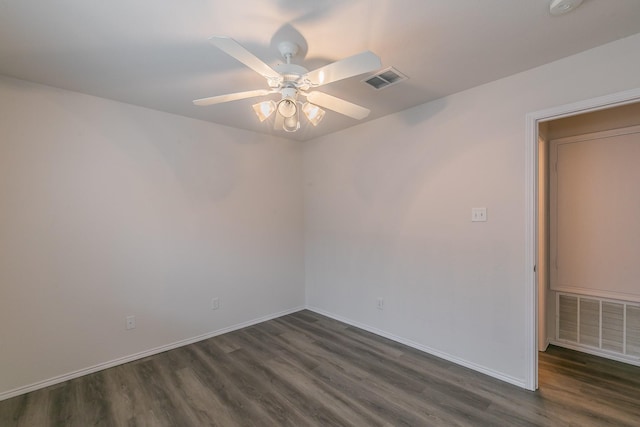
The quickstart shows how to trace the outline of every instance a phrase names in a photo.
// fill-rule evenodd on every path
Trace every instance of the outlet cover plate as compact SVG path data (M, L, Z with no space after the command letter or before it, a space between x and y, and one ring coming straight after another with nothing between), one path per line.
M487 220L487 208L483 207L481 208L472 208L472 214L471 218L472 222L486 222Z
M134 314L126 317L126 330L136 329L136 322Z

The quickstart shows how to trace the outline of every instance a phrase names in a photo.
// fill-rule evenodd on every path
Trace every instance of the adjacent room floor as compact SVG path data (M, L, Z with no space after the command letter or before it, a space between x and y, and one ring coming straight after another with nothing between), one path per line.
M540 390L530 392L309 311L290 315L0 402L0 426L203 426L208 425L313 426L375 426L379 425L444 426L467 425L513 426L522 425L637 426L640 419L640 368L556 347L540 354Z

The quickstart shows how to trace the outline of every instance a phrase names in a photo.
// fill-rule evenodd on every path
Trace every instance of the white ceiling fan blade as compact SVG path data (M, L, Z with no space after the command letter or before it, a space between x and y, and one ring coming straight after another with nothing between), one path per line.
M347 78L379 69L381 66L381 61L379 57L370 51L366 51L338 61L312 71L306 75L312 86L318 86L330 83Z
M243 99L260 96L267 95L273 92L270 90L261 89L259 90L255 90L222 95L210 97L194 100L192 104L199 106L207 106L221 103Z
M369 114L370 110L342 99L320 92L314 92L307 93L307 100L313 104L323 107L353 118L359 120L366 118Z
M268 79L278 79L282 76L265 63L250 52L237 42L231 38L223 36L213 36L208 39L211 43L229 55L233 57L245 65L258 73Z

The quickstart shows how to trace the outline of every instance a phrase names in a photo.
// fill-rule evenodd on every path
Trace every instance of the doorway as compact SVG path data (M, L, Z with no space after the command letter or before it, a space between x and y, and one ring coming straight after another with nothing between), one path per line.
M613 357L605 352L622 353L625 304L621 303L633 290L618 290L616 284L635 284L639 271L623 260L625 253L638 253L636 242L627 242L629 252L619 245L628 237L637 216L635 186L624 180L626 163L626 174L634 177L631 182L637 182L636 162L640 120L640 103L633 103L539 123L538 162L538 313L538 351L544 351L550 342L578 350ZM553 253L560 253L559 234L572 234L567 241L579 243L564 246L561 267ZM564 218L565 226L554 231L552 218ZM564 171L564 185L553 185L560 170ZM635 212L632 218L623 219L622 212ZM602 222L607 217L620 219L621 223L616 227L618 221ZM577 302L580 302L580 324L577 320ZM589 226L578 225L577 221L584 222L589 217ZM626 277L619 277L624 270L629 270ZM580 284L580 288L568 288L570 282L573 286ZM638 308L634 305L628 307L635 312ZM565 207L556 211L556 205ZM586 342L586 348L577 342ZM561 313L559 323L556 313ZM580 338L577 337L579 323ZM590 260L585 265L582 260ZM582 203L584 210L578 208Z
M547 152L550 126L555 127L554 132L572 132L589 133L588 127L598 125L590 120L584 120L588 114L597 114L608 117L609 122L616 122L614 126L621 127L617 108L636 108L629 105L640 103L640 89L620 93L528 114L526 118L526 149L525 153L526 195L526 234L527 304L526 316L527 332L527 369L526 389L533 390L538 389L538 350L546 346L548 337L551 314L547 302L550 298L548 287L548 251L544 249L548 248L548 203L544 203L548 181ZM542 197L544 206L540 206L539 196ZM541 267L546 271L540 271L537 267ZM537 210L542 207L542 213Z

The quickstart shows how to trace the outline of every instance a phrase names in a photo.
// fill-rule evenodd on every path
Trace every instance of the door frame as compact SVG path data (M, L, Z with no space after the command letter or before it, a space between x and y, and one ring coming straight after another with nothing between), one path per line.
M525 300L526 350L525 361L527 368L524 387L534 392L538 387L538 305L545 302L538 301L537 274L534 269L538 263L538 250L537 246L538 232L537 222L538 196L538 154L539 124L543 122L634 103L640 101L640 88L638 88L547 109L533 112L526 114L525 135L525 251Z

